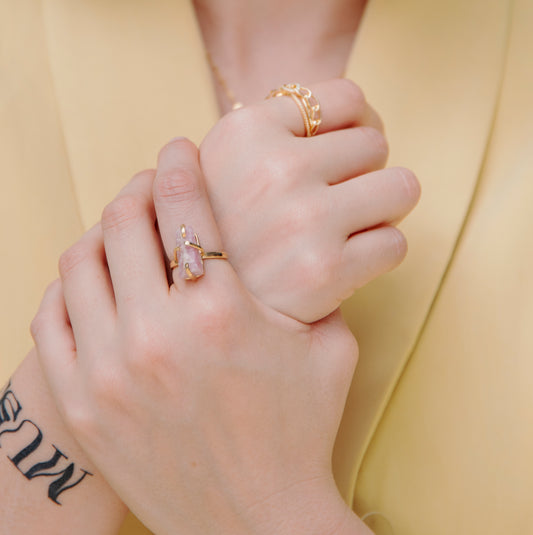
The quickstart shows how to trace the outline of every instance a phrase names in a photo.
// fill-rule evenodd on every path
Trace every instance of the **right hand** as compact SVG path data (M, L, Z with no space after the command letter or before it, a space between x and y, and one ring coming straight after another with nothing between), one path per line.
M412 210L420 197L420 186L413 172L403 168L382 169L387 159L388 150L380 118L366 102L360 89L348 79L336 79L309 87L320 100L323 121L317 136L306 139L300 111L290 97L275 98L229 113L216 124L201 145L200 156L214 213L232 263L247 288L267 305L297 320L310 323L328 315L357 288L400 264L407 251L406 238L394 226Z
M175 268L170 289L165 268L175 246L175 232L182 222L192 226L208 250L221 250L222 244L203 184L196 148L190 142L174 142L162 149L155 181L151 172L138 174L105 210L102 221L61 257L60 268L62 283L51 285L31 326L39 356L60 411L77 440L124 502L155 533L223 534L304 533L333 533L335 526L354 526L350 533L370 533L340 497L331 472L332 449L357 357L357 344L338 313L312 325L304 325L273 310L249 294L228 261L206 261L206 276L194 282L182 280ZM183 195L167 196L173 179L175 192L181 187ZM155 232L156 215L161 235Z

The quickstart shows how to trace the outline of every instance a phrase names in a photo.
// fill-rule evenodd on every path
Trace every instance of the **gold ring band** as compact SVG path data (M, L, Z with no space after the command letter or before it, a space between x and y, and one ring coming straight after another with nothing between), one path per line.
M212 251L210 252L203 252L202 254L202 258L203 260L210 259L223 259L227 260L228 256L226 252L224 251Z
M290 96L297 105L303 120L307 138L317 134L321 123L321 110L319 101L308 88L304 87L296 83L292 84L285 84L278 89L272 90L266 98L273 98L283 96Z
M202 247L190 242L186 241L183 245L196 248L200 253L202 260L217 259L222 259L227 260L229 255L224 251L210 251L208 252L204 251ZM176 246L173 252L173 257L170 262L170 268L173 269L179 266L179 260L178 258L180 246Z

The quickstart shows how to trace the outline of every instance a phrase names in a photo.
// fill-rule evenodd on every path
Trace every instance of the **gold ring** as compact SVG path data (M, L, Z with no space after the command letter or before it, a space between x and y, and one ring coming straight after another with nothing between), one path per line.
M178 268L178 273L180 277L186 280L195 280L204 275L204 270L203 261L209 259L220 259L227 260L229 255L224 251L212 251L206 252L200 244L198 234L194 233L191 227L182 224L177 234L177 244L173 252L173 257L170 261L170 269Z
M318 100L309 89L301 86L299 83L283 84L279 89L272 90L266 98L273 98L283 96L290 96L297 105L302 116L307 138L317 134L321 123L321 108Z

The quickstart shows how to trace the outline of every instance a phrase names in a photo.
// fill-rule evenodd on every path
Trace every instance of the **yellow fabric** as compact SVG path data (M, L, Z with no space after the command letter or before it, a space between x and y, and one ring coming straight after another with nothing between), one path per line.
M340 490L360 515L377 509L388 517L396 535L526 533L533 527L533 464L530 453L533 449L533 342L529 333L533 320L533 274L532 224L527 211L533 197L533 60L533 4L531 0L487 1L370 0L349 63L347 75L357 81L384 118L392 151L389 165L405 165L416 171L424 189L420 205L401 226L411 247L403 266L357 292L343 310L360 343L361 357L335 449L334 468ZM158 148L174 135L186 135L199 142L217 117L211 82L192 8L186 0L141 0L127 3L103 0L3 0L0 4L0 152L1 170L0 221L2 241L0 331L1 340L0 381L8 376L30 347L27 327L47 282L56 276L57 256L86 228L98 220L101 210L135 171L153 166ZM139 535L147 532L130 518L122 534Z

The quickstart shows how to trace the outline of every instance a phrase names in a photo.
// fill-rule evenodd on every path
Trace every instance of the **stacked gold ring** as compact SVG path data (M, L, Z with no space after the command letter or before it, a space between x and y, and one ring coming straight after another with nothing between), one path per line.
M307 138L316 135L321 123L321 109L318 100L309 89L301 86L301 84L293 83L291 84L285 84L278 89L272 90L267 97L267 99L283 96L287 96L291 97L298 107L303 119Z

